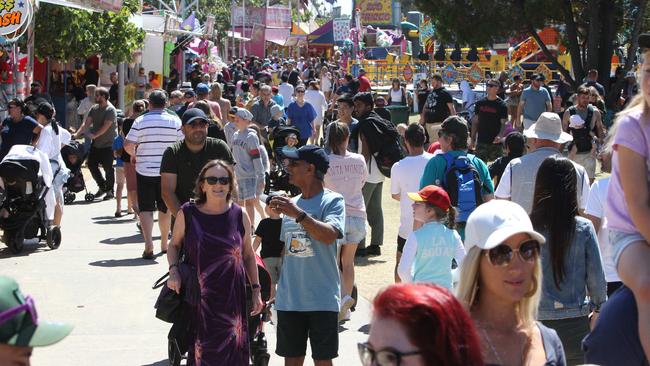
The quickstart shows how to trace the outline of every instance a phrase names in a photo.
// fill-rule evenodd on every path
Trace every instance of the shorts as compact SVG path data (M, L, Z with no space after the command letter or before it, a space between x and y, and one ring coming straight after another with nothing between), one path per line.
M257 197L257 178L237 178L238 192L238 200L247 200L252 199Z
M536 124L536 120L532 120L524 118L523 119L523 129L526 130L530 128L535 122Z
M123 166L121 167L115 167L116 181L117 185L121 185L123 186L126 182L125 172L125 168Z
M315 126L322 126L323 122L323 117L318 117L317 115L313 121L314 128L317 129L319 128Z
M272 284L277 284L279 279L282 262L282 257L265 257L267 258L262 258L266 269L269 272Z
M127 191L136 191L137 189L137 180L136 176L135 165L131 163L126 163L125 161L124 166L124 175L125 173Z
M310 343L313 360L330 360L338 356L338 312L324 311L301 312L293 311L277 311L277 339L276 354L282 357L302 357L306 355L307 340L309 337Z
M506 102L507 107L511 107L510 108L518 106L520 101L520 96L514 97L510 96L512 97L507 98L505 102Z
M438 141L438 132L441 128L441 123L425 123L425 125L424 126L429 136L429 144L431 144L437 141Z
M137 179L137 197L138 207L140 212L150 212L159 211L163 213L167 213L167 208L162 198L161 191L161 180L160 176L156 176L152 177L148 176L144 176L136 173Z
M406 243L406 239L401 237L398 234L397 241L397 251L400 253L404 252L403 251L403 249Z
M609 231L609 239L612 246L614 250L613 255L613 261L618 271L618 263L623 252L627 247L636 242L646 242L644 237L638 232L634 233L629 233L620 231L610 228Z
M494 161L499 157L503 156L503 144L497 144L477 143L475 154L478 157L486 163Z
M345 227L345 236L343 244L358 244L365 238L366 234L366 219L361 217L350 216L346 216Z
M596 159L594 155L590 152L580 153L575 154L573 161L578 164L584 167L590 179L594 179L596 170Z

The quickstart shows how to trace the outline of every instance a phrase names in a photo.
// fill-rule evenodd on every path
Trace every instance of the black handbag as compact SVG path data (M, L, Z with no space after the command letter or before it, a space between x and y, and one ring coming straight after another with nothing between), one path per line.
M156 310L156 318L169 323L175 323L179 317L183 303L184 295L195 292L196 281L193 281L194 273L195 269L187 263L187 255L183 246L179 253L179 257L178 268L181 279L181 291L180 295L166 285L166 281L170 275L168 272L158 279L151 288L154 289L161 288L159 295L154 306ZM185 235L187 235L192 217L192 208L184 210L186 226L185 224ZM186 290L189 286L190 290Z

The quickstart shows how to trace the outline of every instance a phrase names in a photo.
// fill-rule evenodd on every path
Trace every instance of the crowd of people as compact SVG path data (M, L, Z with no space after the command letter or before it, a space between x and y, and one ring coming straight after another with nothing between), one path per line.
M338 325L353 316L355 279L354 256L380 256L384 243L383 182L390 182L390 195L400 206L394 285L384 288L375 298L369 341L358 346L363 365L574 365L584 363L608 365L647 365L650 352L650 296L646 261L650 255L648 221L648 179L650 91L650 33L639 38L645 57L639 67L639 94L624 90L625 102L614 123L603 101L604 90L593 71L574 92L564 83L553 92L542 74L533 74L527 86L518 77L508 86L503 75L486 81L486 95L479 100L466 99L463 109L473 106L470 120L463 117L438 73L419 83L413 99L399 79L395 79L385 98L377 93L362 68L356 78L324 60L237 60L214 76L189 75L191 82L177 84L169 91L154 87L135 101L124 119L112 105L108 89L88 85L83 122L68 139L86 138L89 144L88 167L99 189L95 197L117 198L115 217L123 216L122 189L127 188L127 212L132 213L144 237L143 259L155 259L153 236L154 212L158 212L161 253L166 253L170 271L169 289L198 294L193 306L189 364L249 365L247 316L263 311L255 252L259 252L273 280L271 302L277 313L277 355L285 358L285 365L303 365L308 340L315 365L331 365L339 350ZM33 113L21 100L13 100L2 133L2 155L14 144L33 144L56 162L67 132L56 124L52 105L40 100ZM418 103L419 121L394 127L384 105L407 105ZM286 192L269 192L271 176L287 173ZM61 188L54 189L53 225L60 225L62 198ZM192 267L194 281L181 271L181 265ZM274 85L271 72L279 74L280 85ZM612 176L597 180L598 170ZM247 306L246 282L252 287ZM0 329L6 311L0 308Z

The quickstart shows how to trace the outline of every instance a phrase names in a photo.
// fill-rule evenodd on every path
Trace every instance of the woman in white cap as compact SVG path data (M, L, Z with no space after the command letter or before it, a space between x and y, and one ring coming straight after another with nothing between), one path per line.
M522 207L512 202L503 200L492 200L478 207L469 217L466 227L465 245L468 252L461 266L460 281L457 288L457 297L468 309L479 333L482 351L486 365L536 365L551 364L561 366L566 365L563 347L556 332L535 321L541 290L541 265L539 255L541 245L545 242L545 238L533 229L530 219Z
M548 327L555 329L563 343L569 364L580 364L585 360L581 347L582 340L590 331L588 315L592 312L593 322L597 317L601 306L606 300L606 282L602 265L595 229L589 220L578 215L576 174L572 162L565 158L554 156L545 159L537 172L531 219L534 228L545 236L546 244L541 251L543 275L541 299L538 318Z

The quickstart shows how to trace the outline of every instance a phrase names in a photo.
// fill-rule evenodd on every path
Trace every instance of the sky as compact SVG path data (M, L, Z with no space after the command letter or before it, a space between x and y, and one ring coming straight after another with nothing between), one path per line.
M338 1L334 4L337 6L341 6L341 10L342 14L346 14L350 15L352 11L352 0L336 0Z

